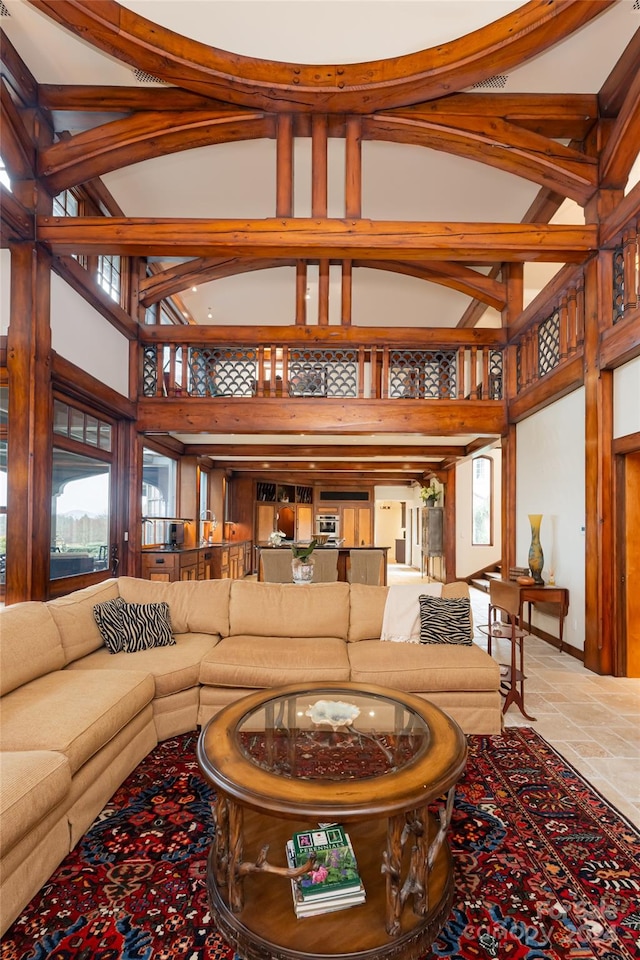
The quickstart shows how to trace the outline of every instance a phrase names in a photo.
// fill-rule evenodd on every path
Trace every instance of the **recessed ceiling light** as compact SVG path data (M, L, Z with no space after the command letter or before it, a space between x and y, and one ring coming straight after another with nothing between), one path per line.
M194 286L191 288L193 293L197 292L197 286Z

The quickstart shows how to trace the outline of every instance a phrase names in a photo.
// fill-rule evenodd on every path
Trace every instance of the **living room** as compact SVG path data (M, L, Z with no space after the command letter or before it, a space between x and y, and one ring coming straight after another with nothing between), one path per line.
M145 578L151 550L171 542L159 525L185 523L183 549L160 555L185 560L185 578L242 581L257 571L258 513L258 483L312 489L307 518L332 512L320 493L365 493L367 501L333 500L337 516L359 519L348 546L403 550L406 564L387 579L469 581L485 570L528 569L533 516L541 516L542 580L567 591L565 614L534 606L525 650L529 722L513 704L505 714L506 728L532 726L626 817L638 822L637 728L640 649L637 576L640 487L640 321L638 269L640 38L633 2L566 3L550 12L542 4L377 2L307 3L114 3L103 20L92 5L5 0L1 10L3 98L0 366L0 575L6 605L48 603L116 577ZM424 559L421 489L435 485L443 518L443 552ZM488 527L475 525L482 465L489 475ZM77 483L96 483L79 517L63 505ZM475 626L486 621L488 597L470 588ZM85 514L94 522L91 535L75 540ZM509 652L500 642L491 654L502 662ZM174 480L157 481L166 460Z

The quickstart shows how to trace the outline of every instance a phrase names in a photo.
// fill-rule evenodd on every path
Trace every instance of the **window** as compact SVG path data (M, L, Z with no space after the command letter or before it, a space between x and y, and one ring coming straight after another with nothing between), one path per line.
M50 560L50 580L108 570L111 535L111 489L113 424L58 399L54 399Z
M0 156L0 183L10 192L12 192L10 179L6 170L6 166L2 158Z
M109 552L111 464L103 460L75 453L65 449L53 447L50 573L50 579L84 574L107 569Z
M76 217L79 213L79 206L78 199L70 190L66 190L54 198L52 210L53 216L60 217Z
M121 283L121 261L119 256L113 255L100 255L98 258L97 272L99 285L105 290L114 301L120 303Z
M473 459L472 464L472 545L492 545L492 474L493 462L491 457L481 456Z
M177 494L176 490L177 464L175 460L148 448L143 448L143 473L141 510L143 518L142 545L146 546L159 543L166 543L170 540L167 518L176 518Z

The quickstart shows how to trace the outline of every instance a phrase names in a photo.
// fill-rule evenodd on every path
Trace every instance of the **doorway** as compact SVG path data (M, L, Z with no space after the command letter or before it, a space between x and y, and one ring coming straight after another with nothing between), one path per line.
M627 677L640 677L640 591L637 587L640 577L640 449L617 456L616 470L618 483L617 512L618 517L616 558L617 570L617 582L620 586L618 610L621 627L617 640L616 659L616 674Z

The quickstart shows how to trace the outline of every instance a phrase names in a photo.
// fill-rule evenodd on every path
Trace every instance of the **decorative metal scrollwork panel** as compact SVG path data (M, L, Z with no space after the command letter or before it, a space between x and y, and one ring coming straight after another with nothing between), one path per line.
M154 397L157 393L157 346L153 344L144 345L143 352L142 393L146 397Z
M453 350L391 350L389 356L389 388L388 393L390 398L429 399L453 399L456 395L457 373L457 352Z
M255 395L257 364L257 352L256 348L230 347L191 347L189 351L189 387L188 391L191 396L210 397L218 396L235 397L250 397Z
M538 376L543 377L557 366L560 360L560 317L557 309L553 314L540 324L538 331Z
M489 399L494 400L503 400L503 355L501 350L492 350L489 354L488 362L489 366L488 372L489 386Z
M624 249L622 245L615 248L613 258L613 314L612 321L614 325L623 318L625 304Z
M288 363L289 396L319 396L345 398L358 396L358 350L349 348L337 350L311 349L290 349Z

